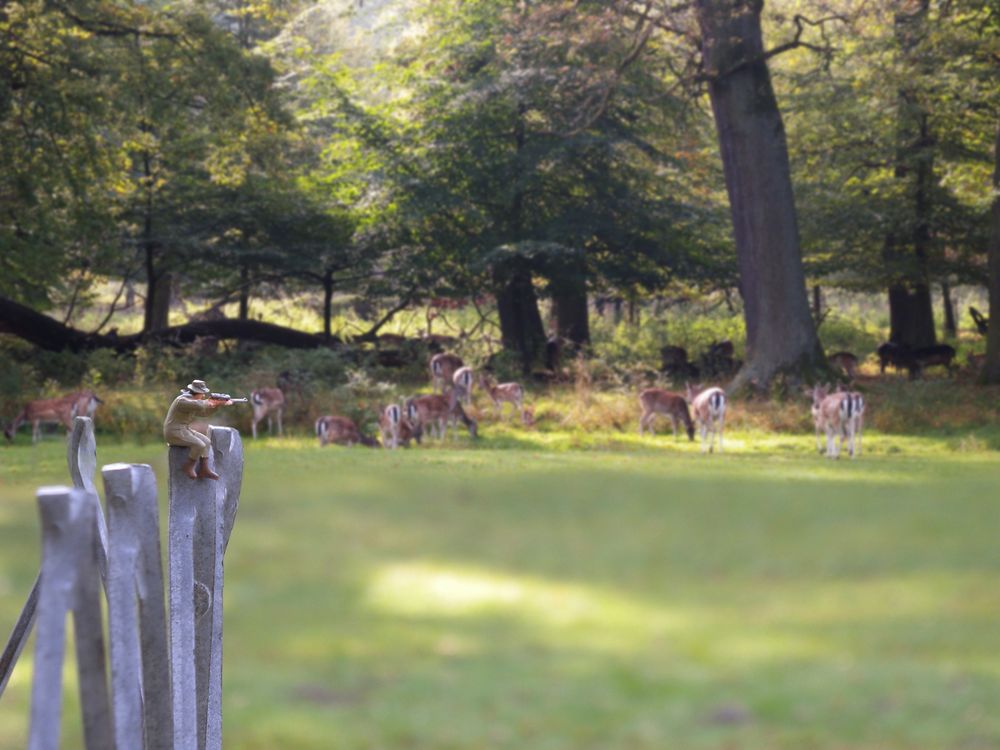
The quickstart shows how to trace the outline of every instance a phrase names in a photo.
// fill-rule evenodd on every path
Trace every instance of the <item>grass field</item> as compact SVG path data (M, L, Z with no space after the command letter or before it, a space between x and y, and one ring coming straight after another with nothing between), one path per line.
M960 451L947 439L869 435L862 459L835 463L814 457L810 434L733 433L725 456L699 456L670 436L643 441L625 434L588 446L546 435L518 444L511 433L483 441L478 449L425 449L395 452L316 447L313 441L292 439L249 446L244 493L227 559L224 713L226 748L539 748L1000 748L1000 559L997 455L978 442ZM35 450L23 443L0 451L0 628L5 638L37 569L38 535L33 496L36 485L66 482L62 441L51 439ZM30 647L0 703L0 749L25 747L29 704ZM107 442L99 445L99 461L149 461L163 478L162 448ZM77 703L69 692L64 747L80 747Z

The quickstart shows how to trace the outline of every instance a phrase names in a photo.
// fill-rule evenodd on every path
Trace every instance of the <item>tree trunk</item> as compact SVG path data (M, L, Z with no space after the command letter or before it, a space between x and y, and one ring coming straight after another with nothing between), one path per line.
M530 272L522 265L518 263L508 275L495 272L495 280L497 287L496 299L501 328L501 338L505 349L520 353L523 371L527 374L544 349L546 339Z
M556 332L559 337L570 342L576 347L589 345L590 341L587 297L585 284L581 283L570 286L561 286L552 292L553 311L556 322Z
M249 276L249 271L246 265L240 264L240 283L239 294L238 319L244 321L249 319L249 287L250 283Z
M332 271L325 271L323 278L324 297L323 308L323 313L324 329L323 327L324 338L329 339L331 335L332 301L334 288Z
M931 295L929 287L925 284L918 284L912 290L901 284L894 284L889 289L890 325L890 341L915 348L934 345L936 341Z
M898 93L898 110L895 176L902 180L912 179L912 231L909 244L893 234L886 238L885 253L887 264L900 266L897 279L889 288L890 322L890 341L915 347L928 346L937 343L928 270L931 240L930 229L932 206L934 152L928 117L919 97L910 88L903 86ZM917 0L912 10L906 9L896 13L894 20L896 38L904 58L912 58L924 32L929 0Z
M945 321L944 324L946 337L954 339L958 336L957 324L955 312L955 307L952 298L950 283L942 283L941 286Z
M816 284L813 288L813 309L812 311L814 320L818 326L821 319L822 309L822 294L820 285Z
M705 67L710 79L709 90L717 129L733 223L747 333L746 362L732 385L737 388L754 380L763 385L783 370L806 370L825 366L807 296L785 133L764 56L760 16L763 0L696 0Z
M1000 383L1000 123L998 123L995 140L994 160L995 164L993 179L994 198L991 211L991 231L988 249L989 317L990 323L987 335L987 344L986 359L981 376L982 383Z

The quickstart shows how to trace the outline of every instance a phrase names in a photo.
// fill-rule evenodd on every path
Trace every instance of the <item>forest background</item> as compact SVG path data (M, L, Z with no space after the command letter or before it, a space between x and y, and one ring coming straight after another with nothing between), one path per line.
M986 1L566 2L263 2L73 3L39 1L7 3L2 14L0 304L2 413L9 418L23 397L75 386L175 385L195 371L248 389L290 372L307 386L336 388L362 379L419 381L436 334L475 363L515 377L546 370L546 342L559 339L565 353L585 352L588 379L630 388L656 376L661 346L681 345L696 353L718 340L732 339L744 364L735 382L787 392L789 383L827 376L822 350L849 349L865 359L883 339L921 347L945 338L987 358L971 379L1000 378L1000 340L988 347L965 316L968 304L989 307L992 258L1000 254L998 11Z

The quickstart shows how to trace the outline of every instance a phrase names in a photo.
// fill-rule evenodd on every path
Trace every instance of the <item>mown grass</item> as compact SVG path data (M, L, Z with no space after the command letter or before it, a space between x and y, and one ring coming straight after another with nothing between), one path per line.
M225 702L227 748L904 748L1000 746L1000 597L996 458L983 444L950 451L947 438L871 434L861 460L833 462L815 457L809 432L768 437L759 430L734 431L725 456L693 456L688 442L606 432L588 437L567 428L533 431L493 426L474 451L465 437L446 447L389 452L319 446L303 437L248 444L245 490L227 560ZM37 568L37 524L32 496L36 485L66 481L62 441L51 440L35 449L22 445L0 450L0 623L12 623ZM0 703L0 748L24 747L28 726L30 649ZM163 479L163 451L157 445L103 442L99 461L149 461ZM78 709L71 693L66 713L66 746L80 746Z

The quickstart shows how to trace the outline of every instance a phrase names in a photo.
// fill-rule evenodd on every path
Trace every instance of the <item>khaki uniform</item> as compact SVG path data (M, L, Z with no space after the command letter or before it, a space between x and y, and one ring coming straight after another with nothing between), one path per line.
M207 400L196 399L191 395L183 393L174 400L168 411L164 424L164 437L169 446L190 447L189 458L195 459L208 457L211 445L210 439L206 436L191 429L190 425L194 421L212 414L215 410Z

